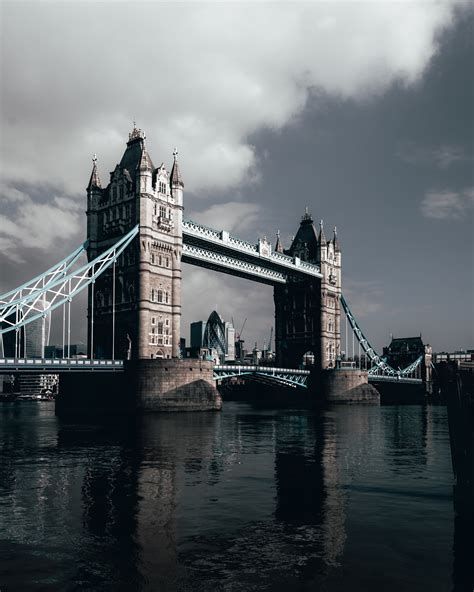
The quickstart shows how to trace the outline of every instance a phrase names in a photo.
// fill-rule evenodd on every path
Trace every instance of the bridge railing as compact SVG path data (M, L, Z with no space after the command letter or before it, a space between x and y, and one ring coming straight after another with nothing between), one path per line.
M37 367L39 372L45 368L80 368L123 368L123 360L107 360L83 358L23 358L8 357L4 358L0 358L0 368L22 368L29 369Z
M286 368L272 367L268 366L246 365L214 365L214 371L230 371L237 372L241 371L248 372L259 372L271 374L285 373L290 374L309 375L310 371L306 370Z

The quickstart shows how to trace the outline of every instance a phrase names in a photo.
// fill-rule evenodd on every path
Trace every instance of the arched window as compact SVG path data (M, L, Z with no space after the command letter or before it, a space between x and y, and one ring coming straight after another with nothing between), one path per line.
M157 292L157 301L161 303L163 302L163 290L159 289Z

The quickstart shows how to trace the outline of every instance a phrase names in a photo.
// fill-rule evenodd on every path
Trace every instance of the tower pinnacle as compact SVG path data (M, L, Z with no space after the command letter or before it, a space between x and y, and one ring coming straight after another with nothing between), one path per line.
M327 242L326 241L326 240L324 232L324 223L322 219L321 219L319 224L320 228L319 237L319 241L320 245L322 245Z
M170 177L170 183L172 188L177 186L184 187L184 183L183 183L177 160L178 152L176 147L173 152L173 157L174 159Z
M87 189L88 191L94 188L102 189L101 188L101 182L98 174L97 167L97 154L94 153L93 157L92 158L93 166L91 175L89 183Z

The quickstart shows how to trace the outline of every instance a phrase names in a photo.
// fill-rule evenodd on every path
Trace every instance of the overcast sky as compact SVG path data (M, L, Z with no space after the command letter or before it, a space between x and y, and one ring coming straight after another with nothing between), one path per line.
M252 241L280 230L287 246L307 205L317 222L323 217L327 230L337 225L342 250L344 294L367 336L379 350L389 341L389 334L408 336L419 334L437 350L474 347L473 327L474 81L473 30L474 12L468 2L373 2L245 3L27 2L1 2L1 129L0 290L7 291L63 257L85 239L86 186L90 175L92 154L97 152L99 171L103 182L120 159L134 119L146 131L148 149L155 164L171 164L173 147L178 148L185 189L185 215ZM244 337L249 345L267 339L274 316L272 288L185 265L182 334L189 339L188 322L206 318L214 307L227 319L233 316L237 329L248 316ZM84 340L84 302L75 305L74 341Z

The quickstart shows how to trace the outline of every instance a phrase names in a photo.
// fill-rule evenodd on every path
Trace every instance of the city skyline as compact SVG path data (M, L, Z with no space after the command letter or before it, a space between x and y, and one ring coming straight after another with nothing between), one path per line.
M277 229L286 248L307 206L317 223L323 217L329 230L337 225L342 251L342 289L370 341L380 350L394 336L422 336L436 351L472 348L472 302L473 104L472 9L465 3L430 4L421 2L380 11L374 6L355 4L349 11L320 5L258 6L251 25L240 6L160 7L159 31L171 21L179 23L179 44L164 37L150 37L151 25L140 21L127 4L115 5L108 43L99 48L94 41L110 15L111 4L98 5L91 23L80 4L64 6L4 3L2 75L2 211L0 215L1 291L6 291L54 263L85 239L86 185L90 175L92 154L97 152L99 172L105 182L119 160L134 118L147 134L147 146L154 161L171 168L173 148L177 145L184 184L185 215L253 242L266 235L274 245ZM249 343L262 340L275 322L272 288L225 275L183 265L183 329L215 308L225 318L250 319L245 336ZM254 36L259 24L269 20L271 53ZM73 340L85 341L86 326L77 304ZM240 36L216 34L206 42L208 32L233 23ZM125 52L127 38L140 30L136 49ZM137 76L123 88L123 71ZM152 3L148 7L151 17L159 11ZM19 48L19 34L30 41Z

